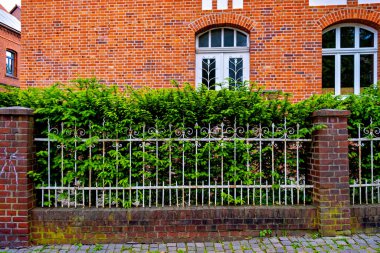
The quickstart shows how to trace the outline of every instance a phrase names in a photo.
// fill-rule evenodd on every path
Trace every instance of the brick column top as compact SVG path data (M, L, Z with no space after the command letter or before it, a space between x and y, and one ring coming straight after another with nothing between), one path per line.
M323 109L313 112L312 117L332 117L336 116L343 117L348 117L350 115L350 111L346 110L327 109L326 109Z
M15 107L1 107L0 110L0 114L3 115L33 115L33 111L34 112L32 109L18 106L13 106Z

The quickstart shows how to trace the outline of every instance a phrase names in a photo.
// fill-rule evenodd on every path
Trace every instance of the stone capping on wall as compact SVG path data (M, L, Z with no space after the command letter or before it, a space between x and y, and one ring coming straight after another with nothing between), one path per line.
M18 106L16 106L12 107L0 108L0 115L20 115L31 116L33 115L33 111L32 109Z
M345 118L349 117L350 113L350 111L345 110L327 109L323 109L313 112L312 117L347 117Z

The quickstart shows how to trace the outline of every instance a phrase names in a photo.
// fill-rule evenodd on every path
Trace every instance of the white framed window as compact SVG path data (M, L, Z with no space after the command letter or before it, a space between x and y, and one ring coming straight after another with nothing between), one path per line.
M209 30L197 36L196 43L196 83L198 88L202 84L206 86L209 89L214 89L218 90L222 88L226 88L230 86L237 87L241 85L246 81L249 80L249 38L248 34L237 29L226 27Z
M347 4L347 0L309 0L309 6L320 6L337 5L345 5Z
M380 0L358 0L358 3L361 4L369 4L376 3L380 3Z
M14 77L16 76L16 53L14 51L10 50L6 50L6 75Z
M332 92L336 95L355 94L360 94L360 90L377 82L377 56L378 46L377 31L370 27L359 24L339 24L339 25L331 27L323 31L322 46L322 88L324 93Z

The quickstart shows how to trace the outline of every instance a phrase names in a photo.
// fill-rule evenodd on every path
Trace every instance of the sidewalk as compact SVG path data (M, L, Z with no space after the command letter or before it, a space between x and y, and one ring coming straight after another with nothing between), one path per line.
M203 253L222 252L246 253L251 252L364 252L380 252L380 234L371 235L357 234L350 237L324 237L320 238L302 237L283 237L261 238L255 238L248 240L212 243L208 242L204 243L176 243L154 244L126 244L82 245L62 245L38 246L21 249L6 249L0 250L0 252L13 252L17 253L32 252L47 252L51 253L58 252L76 253L83 252L95 252L99 253L110 252L154 252L158 253L163 252L199 252Z

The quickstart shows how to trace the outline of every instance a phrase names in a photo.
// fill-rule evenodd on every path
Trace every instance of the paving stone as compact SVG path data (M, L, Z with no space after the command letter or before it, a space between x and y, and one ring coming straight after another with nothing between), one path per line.
M268 239L274 244L279 242L278 238L274 237Z
M380 252L380 234L372 235L367 235L362 234L349 237L338 237L334 238L330 237L314 239L310 237L292 237L266 238L255 238L248 240L213 243L209 242L201 243L189 243L145 244L116 244L94 245L85 245L81 246L75 245L62 245L40 246L18 249L0 249L0 252L13 253L47 252L52 253L58 252L75 253L98 252L96 253L115 252L122 252L123 249L126 252L134 252L138 253L155 251L169 253L177 253L178 251L194 253L199 252L203 253L206 251L210 253L235 252L233 253L268 252L288 252L292 253L299 252L367 252Z

